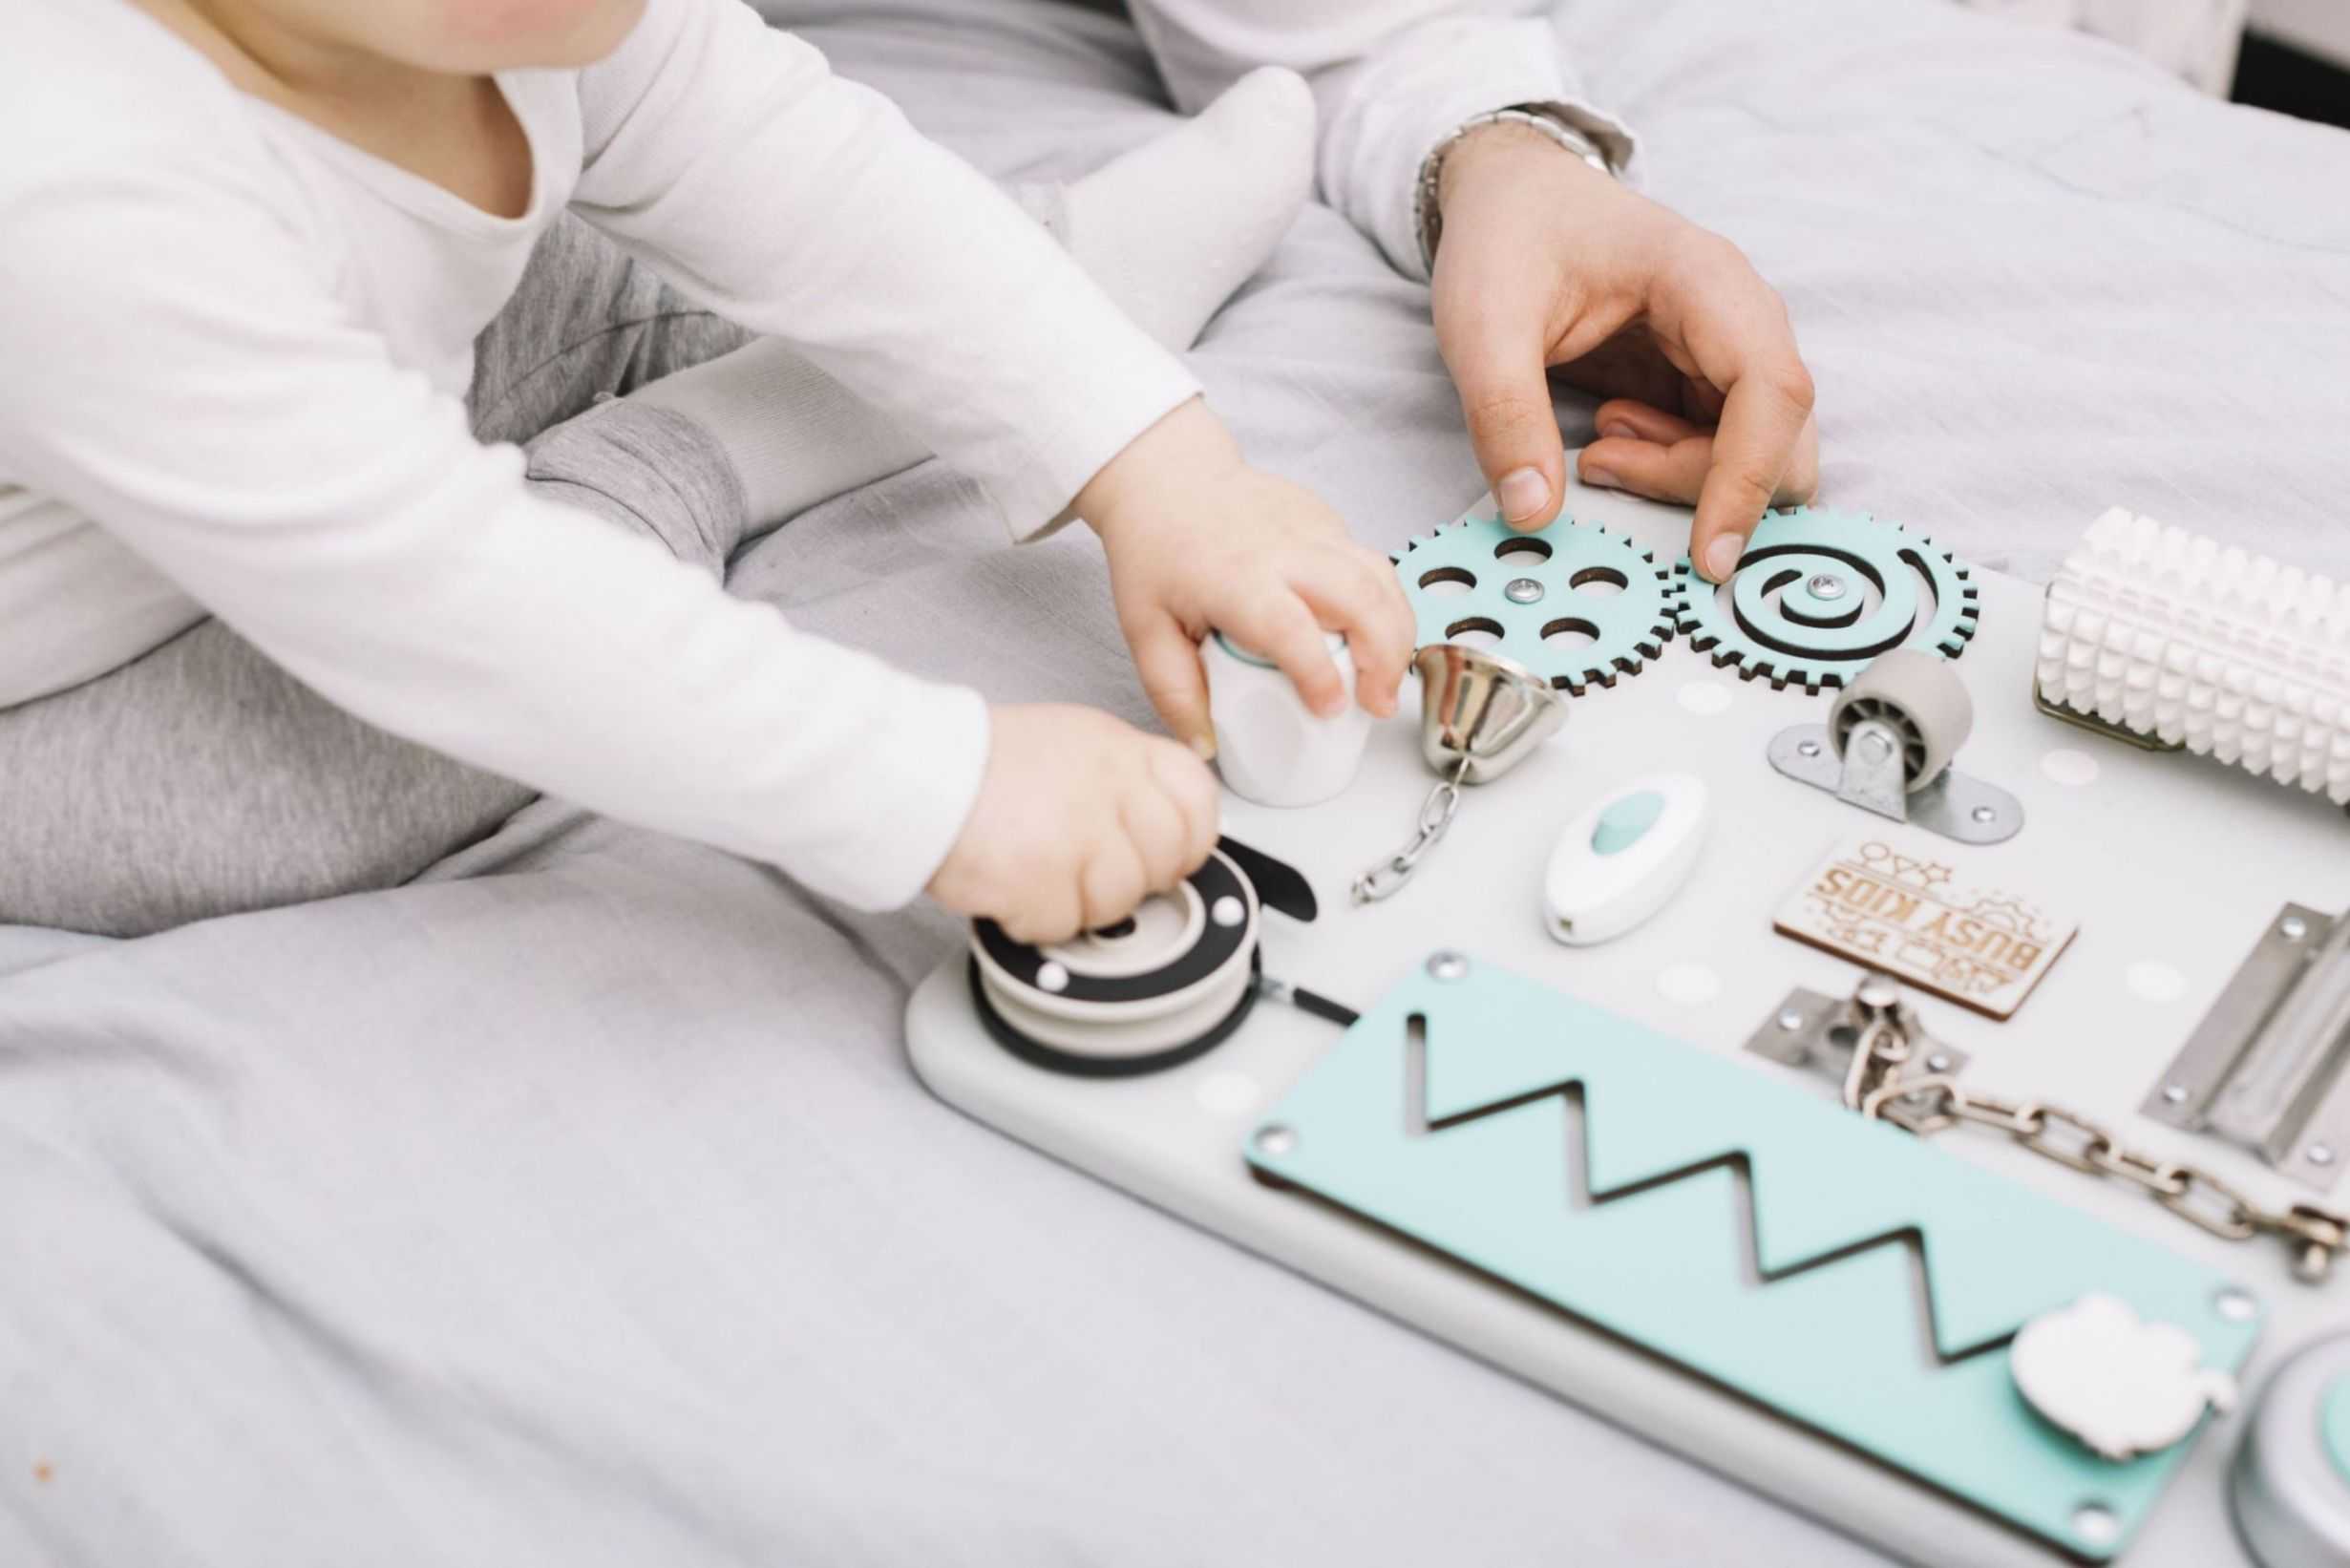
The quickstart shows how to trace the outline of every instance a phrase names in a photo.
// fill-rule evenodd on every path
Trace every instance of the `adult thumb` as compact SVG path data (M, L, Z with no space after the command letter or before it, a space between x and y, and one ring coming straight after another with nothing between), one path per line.
M1515 309L1507 278L1471 279L1456 277L1440 280L1436 315L1440 348L1458 390L1474 452L1500 506L1503 519L1515 530L1530 531L1546 525L1557 516L1563 498L1564 450L1547 381L1541 311L1534 300ZM1447 310L1448 298L1466 302Z

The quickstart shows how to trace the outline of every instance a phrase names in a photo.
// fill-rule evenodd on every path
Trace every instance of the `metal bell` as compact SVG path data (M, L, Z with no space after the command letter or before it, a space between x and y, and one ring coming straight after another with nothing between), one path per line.
M1461 644L1440 643L1419 647L1412 662L1422 687L1421 747L1425 760L1441 775L1472 784L1487 783L1508 772L1564 725L1567 706L1555 689L1523 667L1497 654Z
M1413 839L1357 879L1351 891L1356 903L1373 902L1398 891L1450 827L1463 783L1485 783L1503 775L1559 730L1566 717L1565 702L1546 681L1515 663L1487 650L1445 642L1420 647L1412 660L1422 689L1421 750L1441 779L1422 805Z

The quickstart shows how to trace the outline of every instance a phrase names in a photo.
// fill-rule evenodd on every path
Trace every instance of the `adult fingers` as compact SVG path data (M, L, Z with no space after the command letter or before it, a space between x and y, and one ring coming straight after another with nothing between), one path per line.
M1747 539L1772 502L1810 421L1813 393L1810 375L1789 350L1784 360L1773 355L1763 367L1742 373L1729 389L1713 446L1712 461L1698 499L1690 556L1704 575L1715 582L1725 581L1735 567Z
M1808 421L1787 472L1782 478L1776 499L1780 505L1807 503L1817 496L1819 485L1819 444L1816 417Z
M1708 433L1705 428L1686 418L1637 399L1621 397L1602 402L1594 413L1595 426L1599 438L1627 438L1666 445Z
M1171 616L1158 615L1129 632L1130 646L1147 697L1172 734L1202 758L1214 755L1215 740L1205 680L1196 644Z
M1698 499L1711 464L1714 442L1709 434L1698 434L1666 443L1627 436L1607 437L1584 447L1577 459L1578 476L1585 484L1621 490L1649 498L1680 505L1690 505Z
M1539 528L1556 519L1563 497L1564 451L1546 377L1547 326L1556 282L1520 246L1471 243L1465 233L1439 251L1432 305L1440 350L1458 390L1473 449L1510 527L1524 530Z

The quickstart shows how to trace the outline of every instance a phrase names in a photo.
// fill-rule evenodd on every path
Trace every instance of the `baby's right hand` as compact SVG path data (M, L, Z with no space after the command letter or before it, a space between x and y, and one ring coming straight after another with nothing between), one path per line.
M978 798L953 848L929 883L930 894L949 910L995 919L1014 940L1040 944L1121 921L1151 893L1170 889L1203 862L1218 836L1218 788L1204 763L1188 749L1090 708L1060 705L994 706L989 752Z

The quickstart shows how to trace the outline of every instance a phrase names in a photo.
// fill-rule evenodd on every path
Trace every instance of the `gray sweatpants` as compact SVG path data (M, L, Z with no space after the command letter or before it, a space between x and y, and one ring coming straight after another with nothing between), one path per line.
M118 670L46 699L0 711L0 921L114 935L140 935L206 917L394 885L496 829L535 793L378 731L319 698L219 622L206 621ZM603 399L746 344L752 334L693 306L588 226L567 217L543 237L516 297L479 338L469 407L479 438L525 445L531 485L584 513L661 539L680 559L720 572L746 534L742 486L728 457L699 427L679 414Z

